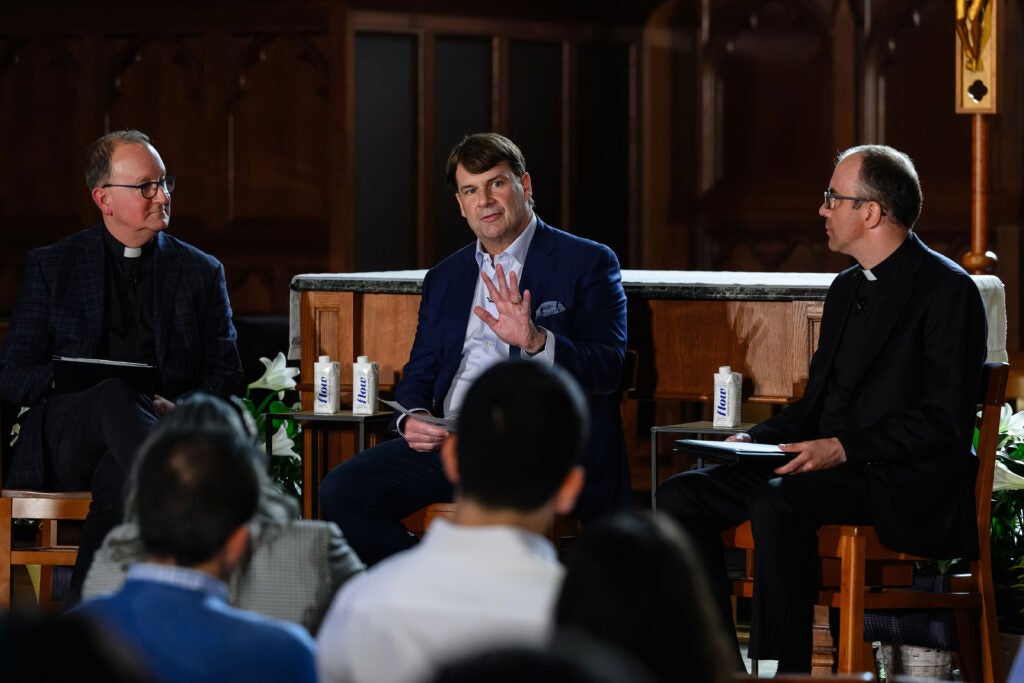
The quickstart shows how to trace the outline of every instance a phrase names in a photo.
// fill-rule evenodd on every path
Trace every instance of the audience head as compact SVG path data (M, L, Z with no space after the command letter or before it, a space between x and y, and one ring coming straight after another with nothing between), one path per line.
M527 680L533 683L656 683L654 679L643 666L626 653L580 633L560 634L547 648L524 646L505 646L483 651L451 661L439 667L430 683L476 683L480 681L491 683L520 683Z
M166 433L171 431L202 433L210 431L221 432L225 430L234 434L243 441L257 445L255 421L240 400L235 397L223 399L206 392L195 392L178 401L175 408L162 417L140 449L140 453L145 453L153 442ZM257 517L261 521L284 522L298 517L298 508L293 498L286 495L271 481L267 473L269 465L267 454L259 448L252 448L252 468L260 484L260 496ZM129 521L136 521L136 493L133 479L129 484L126 496L125 518Z
M682 530L668 516L640 513L618 513L587 526L568 551L565 577L555 609L555 622L559 629L578 629L628 652L649 669L659 681L678 680L681 662L685 662L688 678L699 681L729 681L732 674L729 640L713 604L694 549Z
M132 144L152 146L150 138L146 134L136 130L121 130L105 134L92 143L87 150L85 168L85 179L89 190L96 188L108 182L111 174L111 161L115 148L122 144Z
M912 160L904 153L886 145L861 145L846 150L838 155L837 164L850 156L856 155L860 157L859 187L857 195L879 203L896 225L909 230L913 228L921 212L923 198L919 178Z
M556 495L581 458L589 430L589 413L585 398L577 382L563 369L525 361L505 361L492 366L476 379L467 392L458 420L458 433L445 444L446 471L455 484L462 499L471 500L484 507L528 512L541 507ZM456 465L452 471L453 452Z
M33 681L40 682L76 680L85 676L111 683L142 683L156 680L146 669L141 660L118 639L94 622L76 614L59 615L51 614L26 614L14 612L0 616L0 681Z
M248 534L244 527L256 511L259 492L259 483L253 464L257 456L252 445L230 430L195 430L187 428L164 429L146 444L137 460L134 472L135 503L141 539L150 557L172 559L177 565L193 567L214 560L231 539L233 549L239 544L241 550L224 571L229 573L244 553Z

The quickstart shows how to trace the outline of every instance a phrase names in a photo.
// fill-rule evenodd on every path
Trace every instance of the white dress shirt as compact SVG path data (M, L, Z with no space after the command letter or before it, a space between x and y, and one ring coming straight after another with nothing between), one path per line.
M509 345L499 339L495 333L470 309L461 362L444 401L445 417L456 417L466 392L473 381L488 368L498 362L509 358ZM527 255L537 224L537 219L534 213L527 228L509 247L492 259L477 240L476 260L481 272L485 274L497 285L495 266L501 264L508 282L513 271L520 283ZM473 308L479 305L495 317L499 317L496 306L491 300L482 278L478 277L474 291ZM531 360L552 365L554 361L554 335L547 333L544 348L533 356L522 356Z
M462 526L436 518L420 545L391 557L345 584L335 599L318 633L318 656L321 681L336 683L418 683L427 679L446 660L497 644L540 644L548 640L553 608L564 572L553 546L547 538L512 526Z

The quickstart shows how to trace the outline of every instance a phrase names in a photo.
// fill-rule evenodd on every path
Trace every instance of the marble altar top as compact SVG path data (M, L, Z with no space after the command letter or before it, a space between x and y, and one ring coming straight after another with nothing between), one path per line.
M789 301L794 300L822 300L836 273L778 273L721 271L633 270L622 270L625 293L658 299ZM427 270L400 270L375 272L303 274L293 278L291 286L292 291L339 291L389 293L419 293Z
M650 270L625 270L621 271L626 295L638 295L648 299L752 301L794 301L801 300L822 301L836 274L826 273ZM300 354L300 297L302 291L337 291L394 294L419 294L427 270L397 270L373 272L304 274L295 276L291 282L289 359L298 359ZM1006 361L1006 321L1004 284L995 275L974 275L974 279L985 302L989 328L988 337L989 361Z

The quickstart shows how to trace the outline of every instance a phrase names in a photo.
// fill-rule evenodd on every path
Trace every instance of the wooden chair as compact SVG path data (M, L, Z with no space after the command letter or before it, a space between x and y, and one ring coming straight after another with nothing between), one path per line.
M50 601L54 566L73 566L77 558L78 546L58 545L58 522L65 520L84 520L91 504L91 494L87 491L65 492L49 492L21 489L0 489L0 610L9 611L11 604L12 578L12 568L16 566L40 565L39 603L43 607L54 608L59 606ZM36 538L29 547L14 546L14 519L39 520ZM0 419L0 434L6 447L8 430ZM9 447L0 450L0 457L7 458Z
M839 623L837 672L843 673L874 670L870 645L863 641L865 609L908 610L947 608L955 611L959 647L957 656L964 679L973 682L995 683L1002 680L999 644L991 570L990 543L991 499L1000 412L1005 396L1008 367L1006 363L988 363L985 367L979 394L981 414L977 452L979 465L975 488L979 558L970 563L968 573L951 577L951 593L938 593L909 590L915 561L927 559L887 549L880 541L874 527L865 525L829 525L819 529L819 555L822 560L822 584L817 604L839 609ZM749 521L723 533L726 545L755 551ZM733 582L733 594L746 597L752 596L752 563L748 552L747 577Z

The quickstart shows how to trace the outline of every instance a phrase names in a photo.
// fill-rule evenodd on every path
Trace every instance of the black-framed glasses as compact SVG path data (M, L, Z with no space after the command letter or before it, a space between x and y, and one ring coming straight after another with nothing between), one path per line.
M131 188L139 190L144 198L149 199L156 197L158 187L162 188L165 194L169 196L174 191L176 176L165 176L157 181L153 181L136 185L118 184L104 184L102 188L117 187Z
M877 202L881 208L881 214L886 215L885 207L877 200L860 197L846 196L836 194L826 189L823 194L823 204L827 210L834 210L838 200L847 200L860 203L867 202Z

